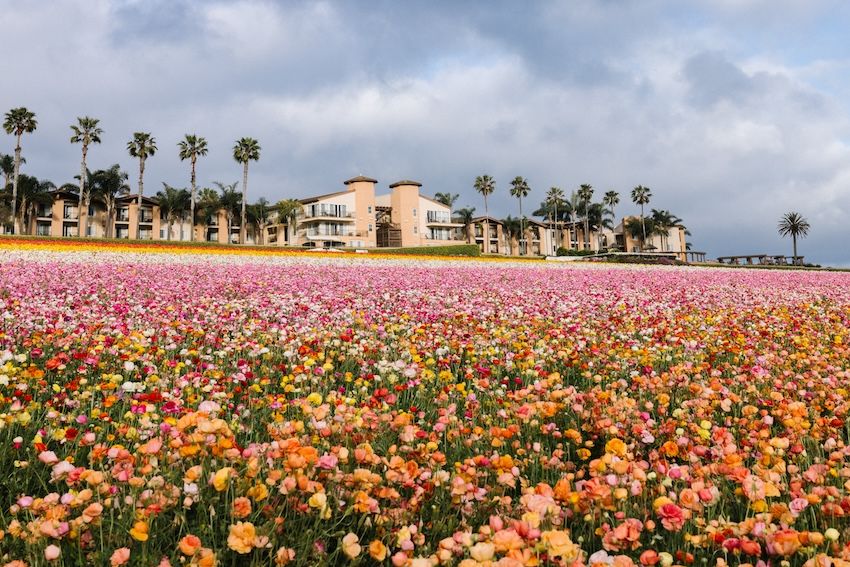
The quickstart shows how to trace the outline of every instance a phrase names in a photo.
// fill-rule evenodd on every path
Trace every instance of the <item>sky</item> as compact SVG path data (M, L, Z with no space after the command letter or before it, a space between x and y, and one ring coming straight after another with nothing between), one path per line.
M518 202L508 194L510 179L523 175L532 189L523 211L534 210L552 185L570 192L584 182L594 186L596 199L612 188L621 194L616 216L638 213L628 194L638 184L652 188L651 208L668 209L685 221L693 249L716 255L791 253L791 242L777 235L777 221L785 212L798 211L810 221L812 231L798 246L809 262L850 267L850 41L850 2L812 0L314 1L309 2L149 0L0 0L1 111L24 105L37 114L38 130L24 139L25 173L62 184L79 172L80 146L70 144L70 124L84 114L101 119L103 142L88 152L91 170L121 163L135 188L138 165L125 151L134 131L152 132L160 150L146 163L145 194L169 185L189 185L189 165L179 160L177 143L188 132L207 138L210 153L198 163L198 185L241 181L241 167L231 158L234 140L246 136L260 140L261 160L250 165L249 200L299 198L341 190L343 181L360 173L379 179L379 194L397 179L418 179L424 193L460 193L457 204L484 213L484 202L472 187L476 175L491 174L498 185L488 204L491 216L518 215ZM1 134L0 153L13 153L14 138Z

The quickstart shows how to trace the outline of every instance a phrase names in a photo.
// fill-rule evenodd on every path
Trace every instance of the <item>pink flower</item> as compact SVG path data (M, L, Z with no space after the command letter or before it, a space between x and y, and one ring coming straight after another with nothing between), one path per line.
M50 465L57 463L59 460L55 453L52 451L42 451L38 456L39 461L45 464Z
M115 550L112 554L110 558L110 565L113 567L117 567L123 565L129 561L130 557L130 549L126 547L122 547Z
M46 547L44 551L44 556L47 561L53 561L57 559L61 556L61 549L56 545L51 544Z
M662 505L658 511L658 516L661 518L663 527L670 531L680 531L684 525L685 519L684 511L677 505L672 503Z

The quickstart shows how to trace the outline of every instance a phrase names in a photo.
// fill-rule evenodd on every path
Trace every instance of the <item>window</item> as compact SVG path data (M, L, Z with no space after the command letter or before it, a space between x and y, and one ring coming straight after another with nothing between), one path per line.
M65 237L69 237L76 236L77 232L77 226L74 224L67 224L67 223L63 225L63 231L62 235Z
M415 226L414 224L414 234L417 234L418 232L418 226Z
M416 217L417 215L417 211L415 207L413 210L413 216Z
M372 232L373 228L372 224L369 224L368 227L368 231Z
M368 206L367 211L370 215L372 212L372 207L370 206Z
M165 239L166 234L164 233L166 232L164 228L161 228L160 231L160 239Z
M88 207L88 213L86 213L90 216L94 216L95 214L94 206L90 204Z
M307 217L346 217L348 216L345 205L332 204L326 203L321 203L319 204L312 204L307 207Z
M36 229L36 234L39 236L49 236L50 232L51 224L49 223L38 223Z
M93 234L93 228L92 226L88 226L86 232L87 236L92 236Z
M426 212L427 221L430 223L451 223L451 219L449 213L445 211L440 211L430 210Z

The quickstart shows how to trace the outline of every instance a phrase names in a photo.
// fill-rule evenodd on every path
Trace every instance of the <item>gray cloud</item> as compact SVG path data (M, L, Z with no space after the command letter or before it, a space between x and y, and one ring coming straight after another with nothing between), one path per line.
M695 248L714 254L784 251L790 246L776 235L775 224L782 213L795 208L810 218L814 229L800 250L816 262L850 265L850 251L844 245L850 193L850 123L843 95L850 91L835 71L848 68L850 53L829 46L845 44L836 20L848 23L848 9L837 2L734 0L700 3L591 1L524 3L431 2L423 3L139 1L0 2L6 31L0 39L6 77L14 77L0 93L0 110L24 104L38 113L40 128L24 141L28 172L61 183L72 179L78 168L79 148L68 143L70 122L84 113L99 117L105 130L104 143L89 153L93 168L117 162L133 173L136 166L123 149L134 130L151 130L161 149L148 163L146 188L154 192L162 181L184 186L189 170L177 157L176 144L185 132L195 132L208 138L211 152L199 165L200 183L238 180L241 172L229 154L234 139L252 135L262 142L263 156L251 169L250 194L275 200L336 190L348 176L362 172L388 183L400 178L418 178L429 192L452 191L483 213L483 203L470 187L475 176L487 172L497 177L499 193L489 202L493 215L516 214L517 203L507 195L507 181L516 175L528 176L535 206L552 184L570 190L588 181L601 193L613 187L624 196L618 214L635 212L627 193L637 183L653 188L652 207L670 209L687 221ZM0 151L11 152L13 140L6 136ZM812 51L811 36L823 47Z

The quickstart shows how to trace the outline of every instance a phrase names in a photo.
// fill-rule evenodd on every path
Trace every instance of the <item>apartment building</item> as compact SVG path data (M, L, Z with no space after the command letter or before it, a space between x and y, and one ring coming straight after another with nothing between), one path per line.
M629 221L640 219L635 216L624 217L614 230L617 249L627 252L667 253L674 252L680 261L687 261L687 248L685 228L681 226L672 227L662 234L655 232L646 235L645 245L641 246L641 236L634 237L627 228Z
M80 226L84 235L90 237L157 239L160 221L159 206L155 200L143 197L140 211L136 195L127 195L116 198L111 220L104 202L92 201L87 209L81 211L78 194L59 189L52 192L53 203L38 206L25 229L27 233L39 236L70 237L80 236Z
M420 193L421 183L409 180L403 180L389 185L390 193L376 195L377 180L364 176L358 176L344 182L345 190L300 200L302 207L293 226L278 223L268 228L268 240L282 243L281 234L285 234L289 245L311 247L348 247L359 248L382 247L411 247L462 244L457 232L464 225L452 221L451 208Z

